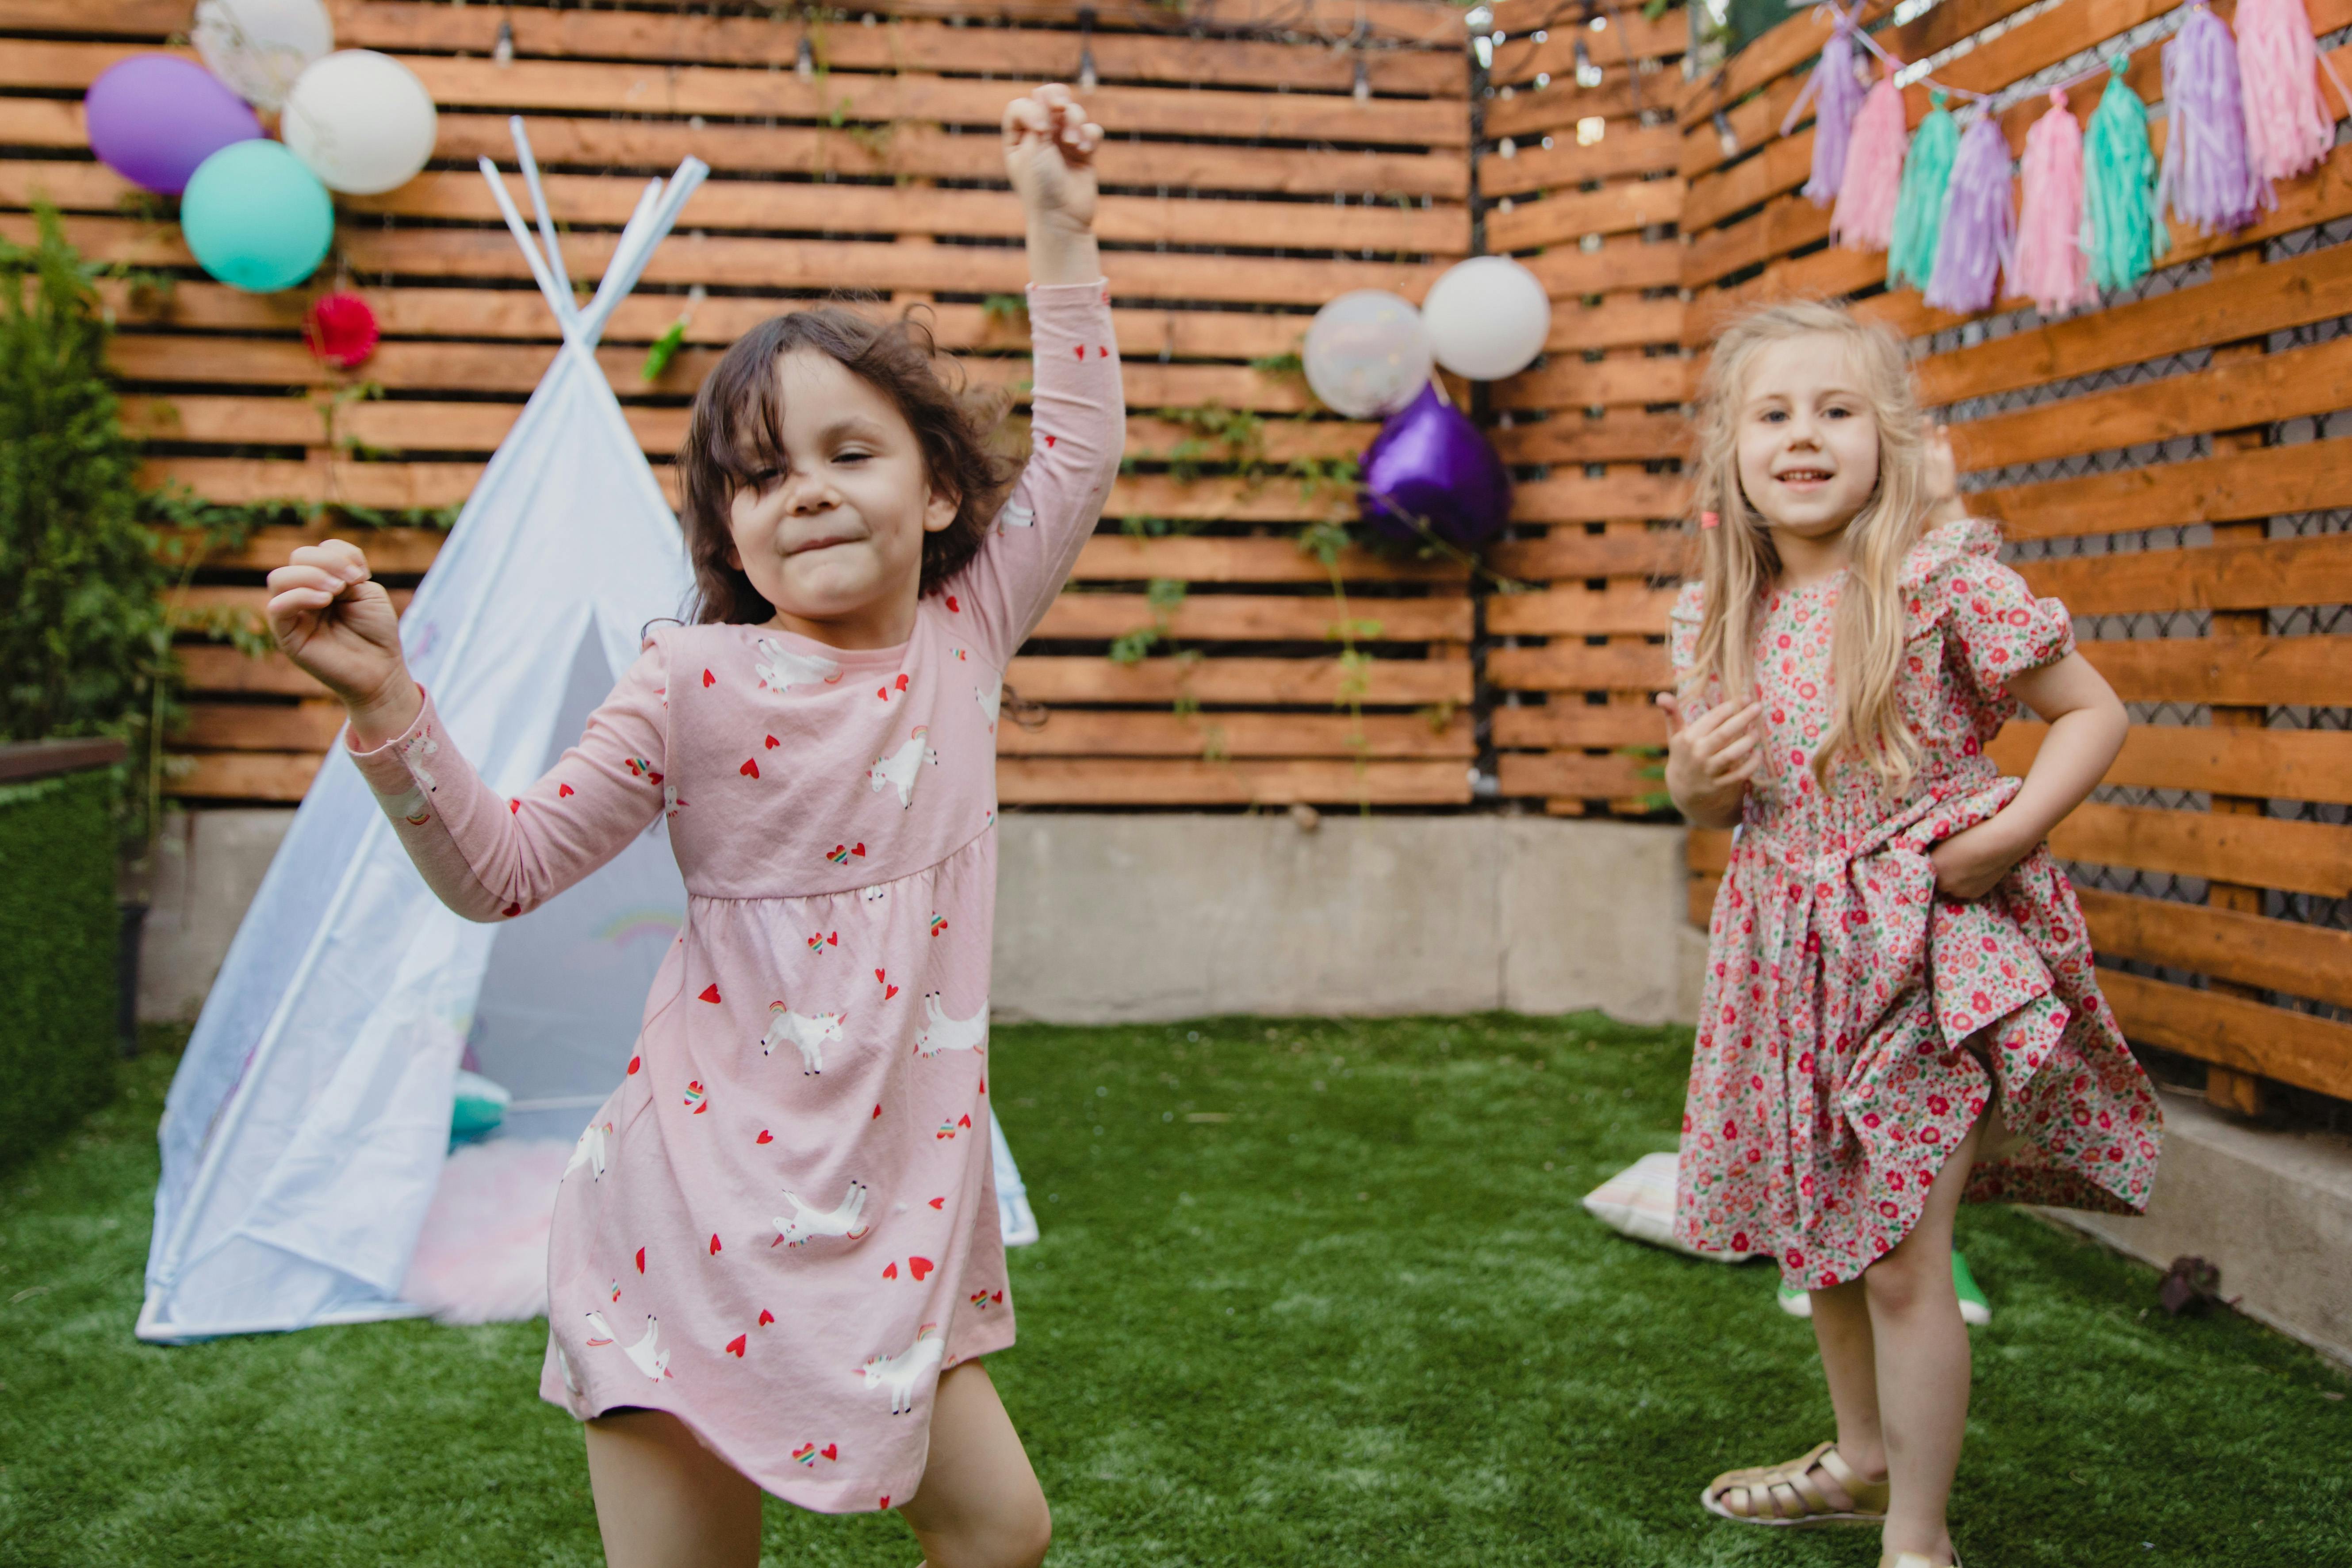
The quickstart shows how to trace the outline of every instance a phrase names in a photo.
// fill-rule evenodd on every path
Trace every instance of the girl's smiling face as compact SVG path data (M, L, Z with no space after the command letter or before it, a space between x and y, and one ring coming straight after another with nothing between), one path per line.
M1875 416L1864 393L1864 378L1843 342L1825 333L1812 333L1775 342L1757 353L1737 417L1737 462L1741 487L1749 502L1776 533L1824 543L1832 542L1869 502L1879 479L1879 436Z
M729 507L730 559L777 612L771 626L845 647L892 647L910 634L920 584L924 534L946 529L955 519L959 498L938 489L913 428L888 395L829 354L803 348L777 357L779 426L773 437L778 458L733 494Z

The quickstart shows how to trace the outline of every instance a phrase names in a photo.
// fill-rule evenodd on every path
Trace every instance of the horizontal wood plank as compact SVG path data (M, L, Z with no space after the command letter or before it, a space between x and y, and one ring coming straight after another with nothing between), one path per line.
M2129 1038L2240 1071L2342 1098L2352 1098L2352 1026L2238 997L2102 969L2100 987Z
M2352 896L2352 827L2238 814L2217 814L2085 803L2062 820L2049 837L2052 852L2067 860L2136 868L2336 899Z
M2134 725L2104 781L2108 784L2265 798L2352 804L2352 732ZM1987 750L2004 773L2022 777L2048 728L2039 723L2011 721Z
M2352 932L2194 904L2084 889L2077 894L2095 946L2100 952L2208 975L2213 978L2339 1005L2352 1006Z

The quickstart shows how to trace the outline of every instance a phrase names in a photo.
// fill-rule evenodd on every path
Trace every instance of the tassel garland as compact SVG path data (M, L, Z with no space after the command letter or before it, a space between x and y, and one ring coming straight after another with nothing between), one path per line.
M2317 49L2304 0L2240 0L2235 15L2238 62L2242 75L2249 149L2254 174L2267 181L2288 180L2316 165L2335 144L2335 120L2321 100L2316 80Z
M2046 319L2097 300L2089 280L2088 259L2081 242L2084 177L2083 136L2062 89L2049 94L2051 107L2028 131L2022 158L2022 211L2019 225L2012 289L2033 300L2037 310Z
M1832 36L1826 42L1812 75L1783 121L1782 135L1788 134L1810 100L1815 118L1811 178L1801 193L1820 206L1829 206L1840 194L1856 117L1864 100L1864 89L1856 75L1850 17L1838 11Z
M1890 60L1880 81L1872 88L1856 116L1829 234L1833 244L1860 252L1884 252L1891 246L1908 136L1902 94L1894 79L1896 67Z
M1937 244L1931 278L1924 297L1927 304L1957 314L1973 314L1989 309L1995 300L2000 275L2011 267L2015 219L2009 145L1998 121L1987 113L1975 120L1961 139L1949 177L1949 196Z
M2168 121L2168 141L2161 165L2158 194L2176 216L2209 234L2244 227L2276 200L2252 166L2247 144L2247 127L2237 55L2228 29L2201 0L2193 0L2183 26L2162 50L2162 78Z
M1931 90L1932 110L1914 133L1903 169L1888 251L1887 284L1890 289L1905 286L1926 289L1933 274L1947 194L1959 140L1957 120L1945 106L1945 94Z
M2128 61L2120 55L2114 62L2114 73L2085 129L2084 237L2094 283L2103 290L2131 288L2147 275L2157 256L2169 245L2155 200L2157 164L2149 142L2145 107L2124 76Z

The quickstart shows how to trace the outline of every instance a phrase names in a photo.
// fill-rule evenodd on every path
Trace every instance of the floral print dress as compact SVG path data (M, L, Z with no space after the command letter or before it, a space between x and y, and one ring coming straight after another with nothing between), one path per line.
M2068 613L1994 558L1998 537L1984 522L1962 521L1932 531L1904 563L1909 645L1900 702L1924 754L1906 799L1890 807L1866 768L1843 761L1819 784L1811 764L1832 719L1830 646L1841 575L1769 597L1751 658L1768 736L1710 922L1708 963L1682 1137L1676 1226L1681 1239L1702 1250L1771 1253L1790 1285L1818 1289L1853 1279L1911 1232L1937 1172L1998 1090L2015 1146L1973 1170L1966 1197L2130 1213L2145 1209L2158 1154L2160 1107L2097 988L2090 943L2071 883L2042 845L1978 900L1939 895L1927 854L1936 842L1994 816L2021 785L2000 775L1984 748L2018 708L2006 682L2074 650ZM1671 649L1687 719L1724 700L1717 683L1694 673L1704 589L1691 583L1672 611Z

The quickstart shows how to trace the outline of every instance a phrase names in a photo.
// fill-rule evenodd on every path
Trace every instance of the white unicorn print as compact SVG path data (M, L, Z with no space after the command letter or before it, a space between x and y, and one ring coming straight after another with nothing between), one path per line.
M761 686L781 696L795 684L833 684L840 679L843 667L824 656L797 654L767 638L759 638L755 644L755 673Z
M824 1047L826 1042L843 1039L845 1014L836 1013L805 1016L791 1011L782 1001L772 1003L770 1009L772 1022L761 1043L764 1055L772 1055L776 1045L790 1042L797 1047L803 1060L804 1076L821 1073L824 1063Z
M1006 528L1032 528L1035 522L1035 513L1031 508L1018 502L1008 502L1000 514L1000 524Z
M425 765L426 760L437 753L440 748L426 731L413 736L402 743L402 752L413 777L423 789L429 793L437 791L437 779Z
M947 1015L941 992L928 994L923 999L926 1022L916 1037L915 1054L927 1058L935 1057L946 1050L982 1050L988 1035L988 1009L985 1003L972 1017L959 1020Z
M861 1217L867 1197L867 1187L853 1180L843 1201L831 1211L819 1211L789 1189L782 1194L794 1211L790 1219L779 1215L771 1221L779 1233L778 1242L789 1248L796 1248L818 1237L837 1237L853 1241L862 1238L870 1227Z
M607 1139L614 1131L614 1124L609 1121L603 1123L591 1123L581 1135L563 1173L566 1179L574 1171L585 1166L592 1169L592 1179L600 1180L607 1163Z
M908 1414L913 1407L916 1384L925 1373L938 1367L943 1358L944 1339L935 1323L922 1324L909 1348L895 1356L873 1356L858 1370L867 1389L887 1388L892 1394L891 1414Z
M658 1323L654 1314L646 1315L645 1335L636 1344L622 1347L632 1363L652 1381L658 1382L669 1373L670 1351L657 1345ZM617 1337L602 1313L591 1310L586 1315L592 1337L587 1342L591 1347L613 1344Z
M937 767L940 760L937 752L926 744L927 727L916 727L908 740L888 757L877 759L867 772L870 790L878 794L886 785L896 785L903 809L909 807L919 766L925 763Z
M987 682L976 688L975 695L989 729L992 732L995 730L1001 711L1003 679L1001 673L994 676Z

